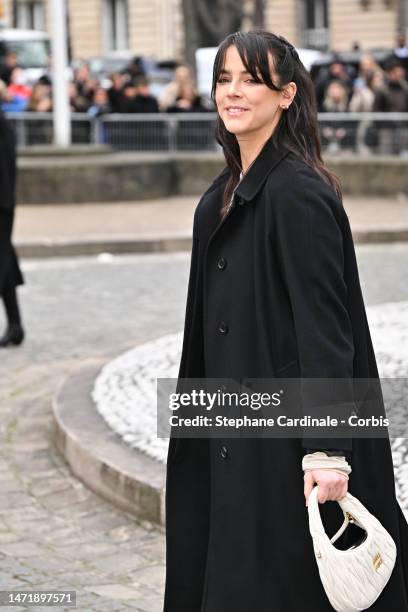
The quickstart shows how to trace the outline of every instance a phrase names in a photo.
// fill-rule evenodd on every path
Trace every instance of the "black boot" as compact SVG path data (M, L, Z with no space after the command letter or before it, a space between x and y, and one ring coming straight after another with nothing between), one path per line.
M8 325L4 336L0 338L0 348L9 346L10 345L19 345L23 342L24 336L24 331L21 322L21 317L17 298L16 287L6 287L3 291L2 296L8 322Z
M5 333L0 339L0 348L9 346L10 345L15 345L15 346L19 345L23 342L24 336L24 331L20 324L15 324L11 323L13 324L9 324Z

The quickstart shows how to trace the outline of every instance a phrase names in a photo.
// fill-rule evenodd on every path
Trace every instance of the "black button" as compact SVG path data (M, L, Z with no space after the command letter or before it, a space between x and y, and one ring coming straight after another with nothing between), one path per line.
M222 257L218 260L217 265L220 270L224 270L226 268L227 264L226 258Z
M229 328L228 327L227 323L224 321L220 321L219 324L218 328L219 332L224 334L228 333Z
M228 455L228 451L227 447L223 445L222 447L221 445L221 451L220 451L222 459L227 459Z

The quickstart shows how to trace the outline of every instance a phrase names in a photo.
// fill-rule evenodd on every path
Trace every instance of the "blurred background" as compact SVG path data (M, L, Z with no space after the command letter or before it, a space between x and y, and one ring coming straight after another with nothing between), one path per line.
M73 143L106 144L118 150L212 150L216 147L212 135L214 109L210 96L212 67L217 45L229 32L258 26L283 34L296 46L315 83L324 148L331 152L408 154L408 136L406 118L400 114L408 111L408 85L407 81L408 51L406 36L408 24L408 2L404 0L158 0L147 2L135 0L67 0L65 7L66 46L68 55L67 79ZM3 108L16 126L19 147L52 143L53 136L50 114L53 110L51 37L53 20L50 0L0 0L0 94ZM192 124L173 115L196 113Z

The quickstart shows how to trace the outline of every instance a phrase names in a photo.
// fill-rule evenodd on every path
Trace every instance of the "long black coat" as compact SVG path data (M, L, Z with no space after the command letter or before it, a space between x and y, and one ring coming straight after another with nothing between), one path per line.
M378 374L361 292L352 237L346 213L332 188L293 154L275 150L269 140L236 190L233 207L221 223L219 216L223 190L230 171L226 167L202 197L195 211L192 256L179 378L226 377L241 380L247 377L377 378ZM329 612L331 608L320 581L308 527L308 515L304 500L301 461L307 447L325 449L333 445L333 440L267 439L191 439L171 437L168 452L166 504L167 568L164 612ZM397 563L387 587L370 610L408 612L408 527L395 496L393 467L389 439L358 439L338 441L334 446L351 452L352 471L348 489L374 513L394 537L398 550ZM342 514L337 502L327 502L319 507L327 532L332 536L341 524Z
M23 284L23 278L18 263L17 257L11 242L12 231L14 218L15 200L16 166L16 151L15 136L12 128L0 110L0 296L6 287Z

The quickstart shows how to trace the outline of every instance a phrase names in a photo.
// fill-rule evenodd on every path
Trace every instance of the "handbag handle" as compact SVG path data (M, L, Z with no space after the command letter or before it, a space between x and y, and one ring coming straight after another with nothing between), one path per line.
M310 525L326 537L328 537L325 531L321 518L318 501L318 484L312 490L309 496L308 505L310 521ZM339 504L342 509L344 516L344 522L335 534L330 538L330 542L333 543L341 536L351 522L356 523L363 528L364 528L360 523L351 513L343 508L343 503L339 502ZM346 499L351 497L348 492L346 495Z

